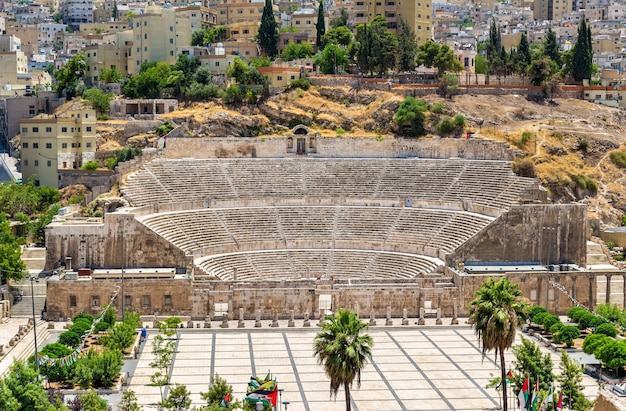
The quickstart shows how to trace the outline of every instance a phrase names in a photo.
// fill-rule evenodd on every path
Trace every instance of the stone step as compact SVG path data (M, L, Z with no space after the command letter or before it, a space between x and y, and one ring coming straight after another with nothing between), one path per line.
M32 317L32 301L30 296L24 296L22 300L13 305L11 309L11 316L16 317ZM46 300L46 296L44 295L42 296L35 296L35 317L38 318L40 317L41 313L44 308Z
M4 346L4 352L8 354L0 360L0 376L4 375L16 360L26 361L35 352L34 334L32 328L29 331L14 347ZM45 342L50 338L50 333L47 322L39 319L36 323L37 339L37 347L40 351Z
M604 254L603 253L601 254L587 254L587 265L608 264L610 264L608 257Z

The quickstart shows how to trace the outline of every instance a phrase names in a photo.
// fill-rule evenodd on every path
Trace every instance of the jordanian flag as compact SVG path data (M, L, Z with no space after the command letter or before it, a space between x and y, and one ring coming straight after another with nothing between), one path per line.
M539 387L538 378L536 381L535 389L533 394L532 401L531 410L534 411L538 411L540 407L541 398L539 395Z
M527 376L518 395L518 397L520 408L521 411L528 411L528 409L527 405L529 401L530 396L529 377Z

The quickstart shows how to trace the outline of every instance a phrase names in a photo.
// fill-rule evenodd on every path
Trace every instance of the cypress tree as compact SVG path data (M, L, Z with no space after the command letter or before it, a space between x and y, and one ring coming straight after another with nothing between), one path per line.
M555 62L560 69L562 65L562 62L558 44L557 43L556 34L550 27L547 34L546 39L545 46L544 51L545 49L545 55Z
M278 30L276 21L273 12L272 4L271 0L266 0L258 33L259 46L265 55L271 57L275 57L278 53Z
M578 38L573 50L572 63L572 75L577 82L581 82L585 79L590 79L591 77L593 61L593 53L591 39L591 30L587 26L585 21L583 18L578 30Z
M318 15L318 19L316 23L316 33L317 31L316 45L319 49L321 47L322 43L322 37L324 36L325 32L325 24L324 15L323 0L319 1Z

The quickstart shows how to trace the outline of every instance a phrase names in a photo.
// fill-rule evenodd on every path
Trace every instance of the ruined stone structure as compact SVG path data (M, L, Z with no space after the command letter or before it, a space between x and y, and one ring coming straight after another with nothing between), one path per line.
M178 110L178 101L175 99L124 99L120 100L114 100L110 102L110 115L114 118L125 118L128 116L138 119L156 119L157 115L171 112Z
M323 139L301 126L282 138L270 142L253 139L182 140L201 158L157 159L143 165L140 171L130 176L122 189L129 207L112 206L102 219L76 220L59 218L46 229L47 270L56 270L71 262L73 268L143 269L170 268L180 275L125 279L126 305L148 314L188 316L192 318L265 318L316 317L322 311L345 307L358 310L362 316L394 317L465 314L474 292L489 275L506 276L521 284L525 297L562 313L570 307L562 295L554 292L548 280L559 282L584 303L595 304L596 276L582 268L585 264L587 232L585 205L546 205L546 192L533 180L513 175L508 161L492 160L500 154L509 161L515 155L498 143L457 140L387 140ZM110 275L73 280L69 277L50 280L46 315L52 319L69 317L80 311L98 312L97 302L106 300L114 286L122 284L119 272ZM238 152L237 144L254 144L257 158L216 158L215 151L221 144L222 152ZM480 273L462 267L480 263L505 267L499 271ZM349 158L361 146L365 158ZM564 268L557 273L544 267L558 264ZM183 152L175 142L173 152ZM375 155L375 146L385 155ZM431 158L416 158L431 152ZM517 266L509 273L505 266Z

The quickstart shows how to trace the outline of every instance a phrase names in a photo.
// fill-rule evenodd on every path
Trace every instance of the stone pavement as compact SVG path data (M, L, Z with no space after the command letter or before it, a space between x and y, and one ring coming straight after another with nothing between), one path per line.
M450 326L394 326L388 327L371 327L367 332L374 338L373 361L366 366L362 373L362 383L359 390L355 383L352 392L354 411L437 410L493 410L499 407L499 397L495 389L484 389L492 375L500 374L492 353L483 359L472 329L468 325ZM257 328L247 321L244 329L231 328L227 329L214 328L208 329L180 329L177 345L178 350L173 364L172 382L187 385L194 406L203 404L199 393L207 391L211 377L218 374L234 387L234 397L242 400L251 374L265 376L269 371L277 380L283 402L288 401L288 411L345 410L343 388L339 392L336 401L330 398L328 379L312 354L313 339L318 330L313 320L311 328L288 328L282 322L279 328ZM160 388L150 386L149 376L155 371L148 366L152 359L151 346L154 330L149 330L148 341L144 345L130 382L130 389L134 390L145 410L157 409L156 403L160 400ZM597 390L597 383L585 375L586 396L593 399ZM559 356L552 352L555 373L559 372ZM509 350L506 357L509 365L514 357ZM230 327L236 327L236 322L231 321Z

